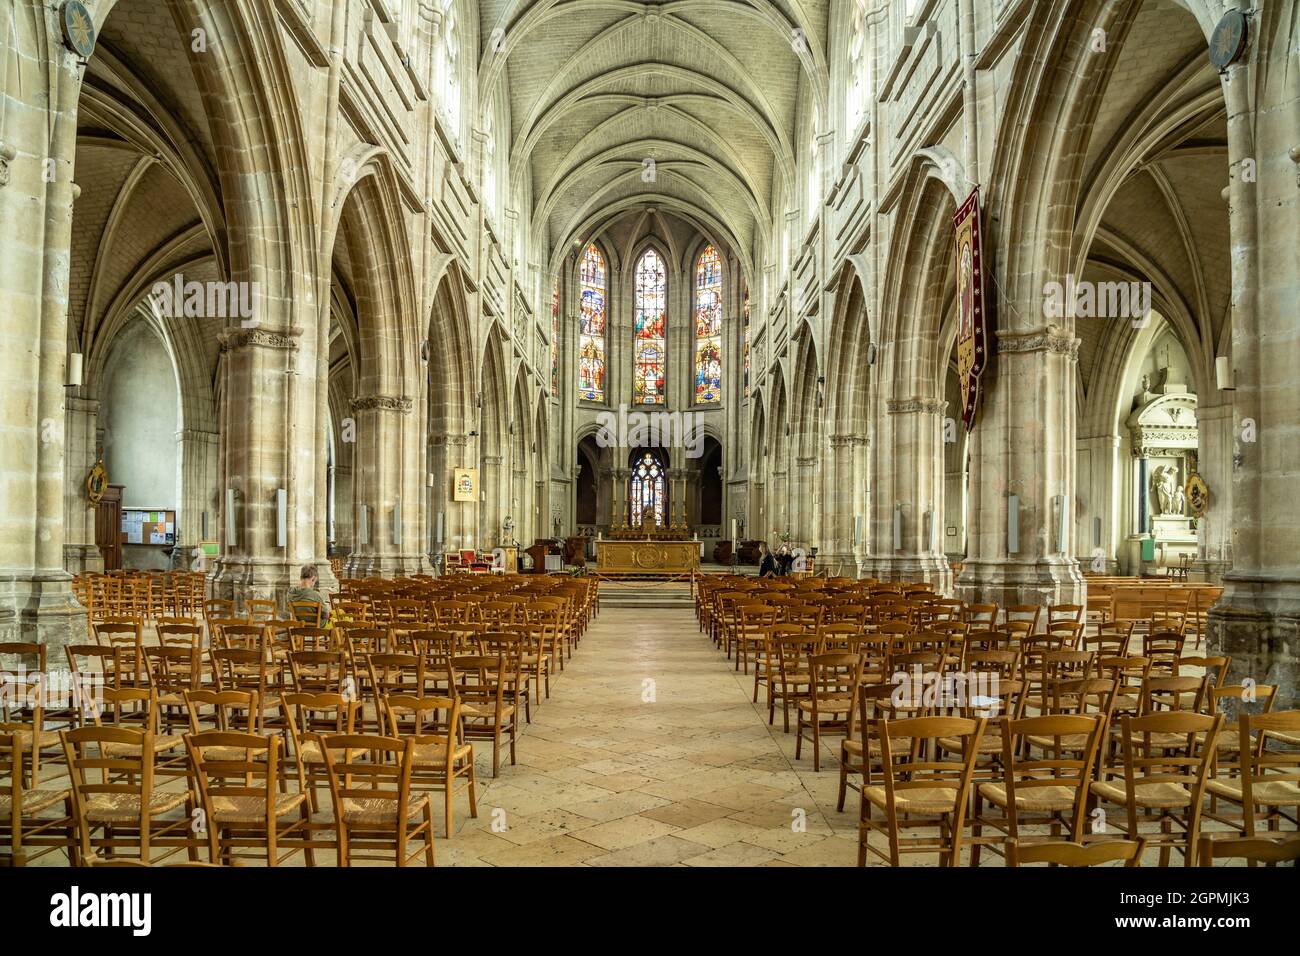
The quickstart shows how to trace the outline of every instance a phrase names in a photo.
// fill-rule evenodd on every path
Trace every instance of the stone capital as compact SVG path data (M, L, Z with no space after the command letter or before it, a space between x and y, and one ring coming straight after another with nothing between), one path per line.
M916 397L902 399L890 399L886 401L886 409L889 414L912 414L919 413L941 415L946 409L946 401Z
M867 436L847 434L830 435L830 445L834 448L865 446L870 445L870 440Z
M1080 340L1068 330L1055 324L1049 324L1044 328L1026 332L1010 330L998 330L996 334L997 352L1001 354L1014 354L1046 351L1064 355L1073 360L1077 360Z
M350 407L353 412L374 410L395 411L405 414L412 410L413 402L408 396L397 396L373 395L355 398L350 402Z
M291 350L298 348L296 340L302 333L302 328L295 326L283 331L275 331L259 327L246 328L234 327L222 331L218 336L221 352L231 352L250 347Z
M430 434L429 439L429 443L434 446L463 447L469 444L469 438L466 434L452 433L445 433L441 434Z

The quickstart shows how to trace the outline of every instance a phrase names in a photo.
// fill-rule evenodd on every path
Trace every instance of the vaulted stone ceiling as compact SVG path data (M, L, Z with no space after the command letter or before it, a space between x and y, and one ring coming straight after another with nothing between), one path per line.
M826 94L825 34L829 3L796 0L676 0L658 5L629 0L486 0L480 4L480 103L492 102L505 79L511 130L510 174L516 197L531 191L535 239L553 250L588 236L606 217L647 202L672 210L748 252L774 229L773 193L792 192L801 104L822 102Z

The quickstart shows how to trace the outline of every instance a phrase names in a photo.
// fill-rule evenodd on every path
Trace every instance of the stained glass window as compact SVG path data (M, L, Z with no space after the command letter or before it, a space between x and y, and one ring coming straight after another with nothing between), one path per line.
M703 250L696 264L695 355L695 401L699 404L719 402L721 397L721 350L722 294L721 261L715 246L709 245Z
M558 395L559 387L559 284L558 277L552 279L551 300L551 390L553 395Z
M743 395L748 398L750 383L750 301L748 288L746 289L743 302L742 347L743 373Z
M631 524L635 527L640 526L647 509L653 514L657 526L664 526L665 504L665 486L662 468L658 460L650 452L646 452L633 469L631 484Z
M583 254L579 275L580 295L578 382L580 398L590 401L605 401L606 272L605 260L593 243L587 247Z
M642 257L636 268L635 280L634 329L634 404L663 404L665 400L665 352L664 345L666 318L666 276L663 261L655 250L649 249Z

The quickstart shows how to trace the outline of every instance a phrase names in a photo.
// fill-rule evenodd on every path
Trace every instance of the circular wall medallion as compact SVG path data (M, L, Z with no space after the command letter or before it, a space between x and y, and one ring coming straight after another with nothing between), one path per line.
M83 59L88 59L93 52L96 38L94 22L89 12L81 0L66 0L61 7L61 15L62 29L65 45Z
M1246 45L1248 24L1245 14L1238 10L1233 10L1223 16L1216 27L1210 41L1209 54L1212 65L1221 71L1241 57Z

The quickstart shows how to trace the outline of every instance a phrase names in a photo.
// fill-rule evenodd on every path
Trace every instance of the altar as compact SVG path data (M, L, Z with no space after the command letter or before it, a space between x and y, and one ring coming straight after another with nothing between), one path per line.
M653 539L621 540L600 540L596 542L598 574L609 576L664 576L687 575L700 568L700 542L691 540L673 540Z

